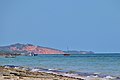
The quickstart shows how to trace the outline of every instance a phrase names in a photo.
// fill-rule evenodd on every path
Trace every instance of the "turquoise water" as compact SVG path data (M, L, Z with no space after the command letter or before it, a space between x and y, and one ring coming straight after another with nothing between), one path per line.
M59 69L71 71L71 70L74 71L81 72L98 73L105 74L109 75L120 76L120 54L84 54L86 55L80 54L76 54L68 56L58 55L47 55L31 56L19 56L15 58L6 58L0 57L0 65L11 65L22 66L35 67L39 67L53 69Z

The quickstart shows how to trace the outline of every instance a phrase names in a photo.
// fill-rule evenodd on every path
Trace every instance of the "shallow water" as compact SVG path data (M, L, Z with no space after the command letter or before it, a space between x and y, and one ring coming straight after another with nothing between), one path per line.
M0 65L13 65L20 66L37 67L53 69L60 69L70 71L82 72L95 73L107 74L108 75L120 76L120 54L84 54L86 55L80 54L76 54L68 56L58 55L47 55L31 56L19 56L15 58L6 58L0 57Z

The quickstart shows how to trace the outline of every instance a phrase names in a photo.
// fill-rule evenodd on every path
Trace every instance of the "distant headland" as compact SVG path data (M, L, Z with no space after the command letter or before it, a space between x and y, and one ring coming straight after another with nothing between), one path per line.
M64 51L65 53L76 54L94 54L94 52L92 51L81 51L72 50L68 51Z
M45 47L41 46L37 46L30 44L25 44L17 43L15 44L14 44L6 46L0 46L0 55L4 55L7 54L5 55L10 54L16 54L14 55L18 54L16 55L23 54L67 54L65 53L72 54L92 54L95 52L89 51L64 51L52 48Z

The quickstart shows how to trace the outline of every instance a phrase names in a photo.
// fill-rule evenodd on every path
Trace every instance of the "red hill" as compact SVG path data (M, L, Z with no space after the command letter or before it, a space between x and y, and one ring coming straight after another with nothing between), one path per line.
M21 53L28 53L41 54L64 54L64 52L60 50L46 47L37 46L30 44L22 44L18 43L16 44L11 45L7 46L4 46L0 47L0 51L7 51Z

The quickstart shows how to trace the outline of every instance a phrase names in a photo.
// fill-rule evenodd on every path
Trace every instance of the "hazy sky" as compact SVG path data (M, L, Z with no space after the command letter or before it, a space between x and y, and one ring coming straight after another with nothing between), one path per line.
M66 50L68 45L70 50L90 50L98 52L120 52L120 0L0 0L0 45L6 45L20 42L21 43L29 43L33 44L38 45L55 48L63 50Z

